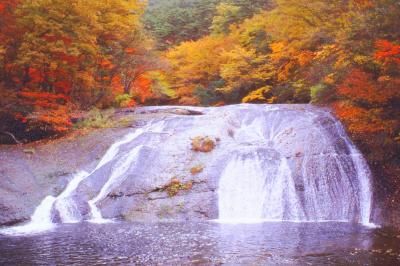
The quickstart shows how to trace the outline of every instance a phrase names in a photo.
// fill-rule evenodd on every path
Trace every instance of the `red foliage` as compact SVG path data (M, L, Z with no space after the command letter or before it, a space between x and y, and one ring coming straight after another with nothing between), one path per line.
M386 91L381 88L379 84L373 80L371 75L364 72L358 69L353 69L348 75L341 85L337 88L338 95L343 96L354 101L363 101L369 103L384 103L388 101L392 95Z
M16 33L17 31L16 26L14 12L15 9L18 5L20 1L18 0L1 0L0 7L0 43L3 44L3 45L14 39L12 38Z
M384 63L389 63L393 62L399 65L400 67L400 45L397 45L387 40L377 40L375 44L377 50L375 53L375 58L380 61Z
M348 102L338 102L333 104L333 108L337 116L348 126L348 130L353 133L362 134L366 134L382 132L386 132L391 133L392 129L394 125L394 121L387 121L380 119L384 109L379 108L375 109L366 109L352 104Z
M63 94L55 94L42 92L22 91L17 94L20 98L21 103L25 106L31 106L33 109L33 111L26 115L19 113L13 114L17 119L24 123L27 123L35 127L41 126L49 128L56 132L63 132L68 130L72 125L70 118L69 112L69 108L67 106L71 98Z
M140 99L141 103L143 103L148 99L154 97L154 95L152 91L151 90L152 81L143 75L141 75L135 80L134 85L134 90L138 95Z
M30 83L40 83L44 81L44 76L42 72L35 68L32 68L32 67L28 69L28 74L30 78Z
M63 41L65 45L69 46L72 42L72 39L69 37L63 36L59 36L46 34L42 37L48 42L52 42Z
M57 81L53 83L54 88L55 86L55 91L59 93L66 94L68 94L70 92L72 85L70 82L66 81Z

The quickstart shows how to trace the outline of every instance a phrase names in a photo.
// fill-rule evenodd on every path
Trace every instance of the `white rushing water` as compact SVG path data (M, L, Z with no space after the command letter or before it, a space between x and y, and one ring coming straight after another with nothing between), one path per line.
M140 150L144 147L140 144L126 155L119 159L115 166L115 171L113 171L110 177L102 188L98 195L94 198L88 202L91 210L91 221L97 223L103 223L108 221L103 218L100 211L97 207L96 204L107 196L111 190L121 184L127 176L127 172L132 165L137 160Z
M348 137L342 125L326 110L309 106L236 105L217 108L198 108L194 109L205 113L201 116L175 116L148 124L126 135L110 147L91 172L80 172L73 176L63 192L56 197L49 196L39 205L28 224L7 229L8 233L14 234L44 231L55 227L52 217L57 216L62 223L76 223L85 220L96 223L104 223L113 221L103 217L101 210L110 194L126 184L127 178L139 172L138 178L145 179L150 187L156 188L170 181L171 177L189 173L191 165L201 159L210 181L216 179L218 184L218 220L222 222L235 223L250 223L266 221L320 222L329 221L341 221L361 223L367 226L374 225L370 222L372 201L371 174L366 161ZM214 152L200 155L191 151L190 140L200 135L215 136L219 143ZM85 195L79 195L82 183L85 189L89 186L90 199ZM166 168L170 171L163 176L161 180L156 180ZM155 108L148 108L152 113ZM155 156L154 160L148 156Z
M222 174L219 185L219 220L228 222L232 220L240 222L257 222L263 215L264 207L267 196L265 172L263 170L261 162L258 158L245 158L238 156L229 162ZM236 182L234 186L229 182Z
M118 159L109 178L101 189L98 195L88 202L90 209L90 221L96 223L105 223L112 222L112 220L104 219L96 204L107 196L109 192L124 180L124 175L135 161L138 156L140 151L143 146L139 145L127 154L119 154L121 146L131 142L143 134L162 131L163 121L155 123L151 122L146 126L126 135L122 140L115 143L110 147L92 172L89 173L82 171L74 175L63 192L57 197L47 196L36 209L28 224L5 229L0 232L13 235L26 234L31 234L38 233L52 229L56 226L52 217L53 210L57 211L60 217L61 223L77 223L82 221L82 215L73 199L73 195L80 184L102 167L114 160Z
M56 225L52 223L51 210L56 199L55 197L51 196L47 196L36 209L34 213L31 218L31 221L25 225L17 226L1 230L1 233L11 235L30 234L34 234L53 229Z
M231 158L221 175L219 184L218 195L219 221L233 223L272 221L314 222L332 221L357 222L367 226L375 226L370 221L372 201L372 194L370 181L371 174L364 158L347 136L345 130L329 113L325 112L319 125L314 119L322 117L310 114L307 120L292 118L288 127L286 117L278 113L266 115L266 117L245 117L238 130L242 141L246 140L250 146L259 147L267 146L271 149L263 152L267 154L279 153L279 157L272 160L260 157L256 148L253 152L244 151L238 151L238 155ZM311 121L312 127L304 128ZM290 135L294 138L288 142ZM308 135L302 135L304 130ZM301 130L295 131L296 126Z
M82 218L74 200L71 197L72 193L76 190L78 186L83 180L89 176L89 173L82 171L74 176L67 186L65 190L58 196L55 202L55 208L59 211L60 218L63 223L76 223L80 222ZM47 214L50 215L52 214Z

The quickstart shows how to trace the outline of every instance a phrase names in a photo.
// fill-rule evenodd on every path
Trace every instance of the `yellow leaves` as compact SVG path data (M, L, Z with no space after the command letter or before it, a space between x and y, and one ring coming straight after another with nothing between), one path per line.
M275 102L276 98L277 97L273 97L271 93L272 88L268 86L266 86L258 89L249 93L247 96L242 99L242 103L267 103L271 104Z
M289 79L291 71L295 68L296 64L296 62L294 61L289 61L289 62L285 64L278 70L277 75L277 80L280 82L286 81Z
M349 54L344 51L342 51L340 50L337 54L337 58L335 64L333 65L335 69L341 69L346 67L350 65L351 61L350 62Z
M282 42L274 42L270 44L270 47L272 51L270 57L274 62L278 62L279 61L286 56L287 56L285 49L287 46L287 44L286 43L281 41Z
M230 38L206 37L197 41L185 42L173 49L167 52L166 57L169 61L173 69L175 81L177 84L196 83L206 83L218 77L219 67L223 62L224 58L220 56L225 50L231 49L232 45Z
M325 45L321 46L315 54L315 60L322 61L327 59L338 52L339 51L338 46L337 44L328 44L330 45Z
M325 75L324 81L326 84L333 85L336 81L335 75L336 74L332 73L330 74L326 76Z

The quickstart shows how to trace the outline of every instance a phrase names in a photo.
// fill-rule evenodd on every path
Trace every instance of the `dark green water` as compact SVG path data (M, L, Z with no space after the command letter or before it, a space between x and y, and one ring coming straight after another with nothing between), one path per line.
M85 223L70 225L60 225L53 231L31 236L0 236L0 265L400 265L400 235L392 231L377 229L370 229L360 226L343 223L270 223L239 225L220 224L211 222L203 223L183 223L172 222L151 224L139 223L117 223L100 225Z

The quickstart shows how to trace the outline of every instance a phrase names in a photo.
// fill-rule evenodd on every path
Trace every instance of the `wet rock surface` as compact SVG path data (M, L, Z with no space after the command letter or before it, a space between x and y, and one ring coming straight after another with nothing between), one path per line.
M27 220L44 197L48 195L57 196L62 192L73 175L82 170L92 172L110 146L135 131L150 125L145 131L120 147L117 155L82 181L72 195L73 201L85 220L90 218L90 209L87 203L101 192L111 176L116 175L115 181L106 191L105 196L100 198L96 204L104 217L132 221L182 220L206 220L218 218L218 181L233 155L244 158L259 154L267 161L277 162L284 157L291 171L295 189L302 204L307 201L303 166L309 164L310 176L315 177L321 170L315 169L315 157L329 157L335 167L335 150L349 157L351 152L341 136L337 134L337 121L333 119L328 110L306 105L253 106L249 104L216 108L184 107L147 107L117 112L118 117L130 116L134 118L131 127L99 130L79 138L54 141L52 143L13 147L0 147L0 220L0 225L8 225ZM213 147L205 152L193 150L193 142L196 138L213 140ZM175 179L181 183L173 194L169 193L167 186ZM355 214L351 219L358 219L360 207L355 203L349 207ZM319 215L330 218L333 214L328 211ZM123 163L132 159L136 155L132 163L125 167ZM192 173L192 169L200 166L202 171ZM33 153L23 152L27 149L34 149ZM139 147L137 154L132 152ZM343 216L348 217L345 209Z

